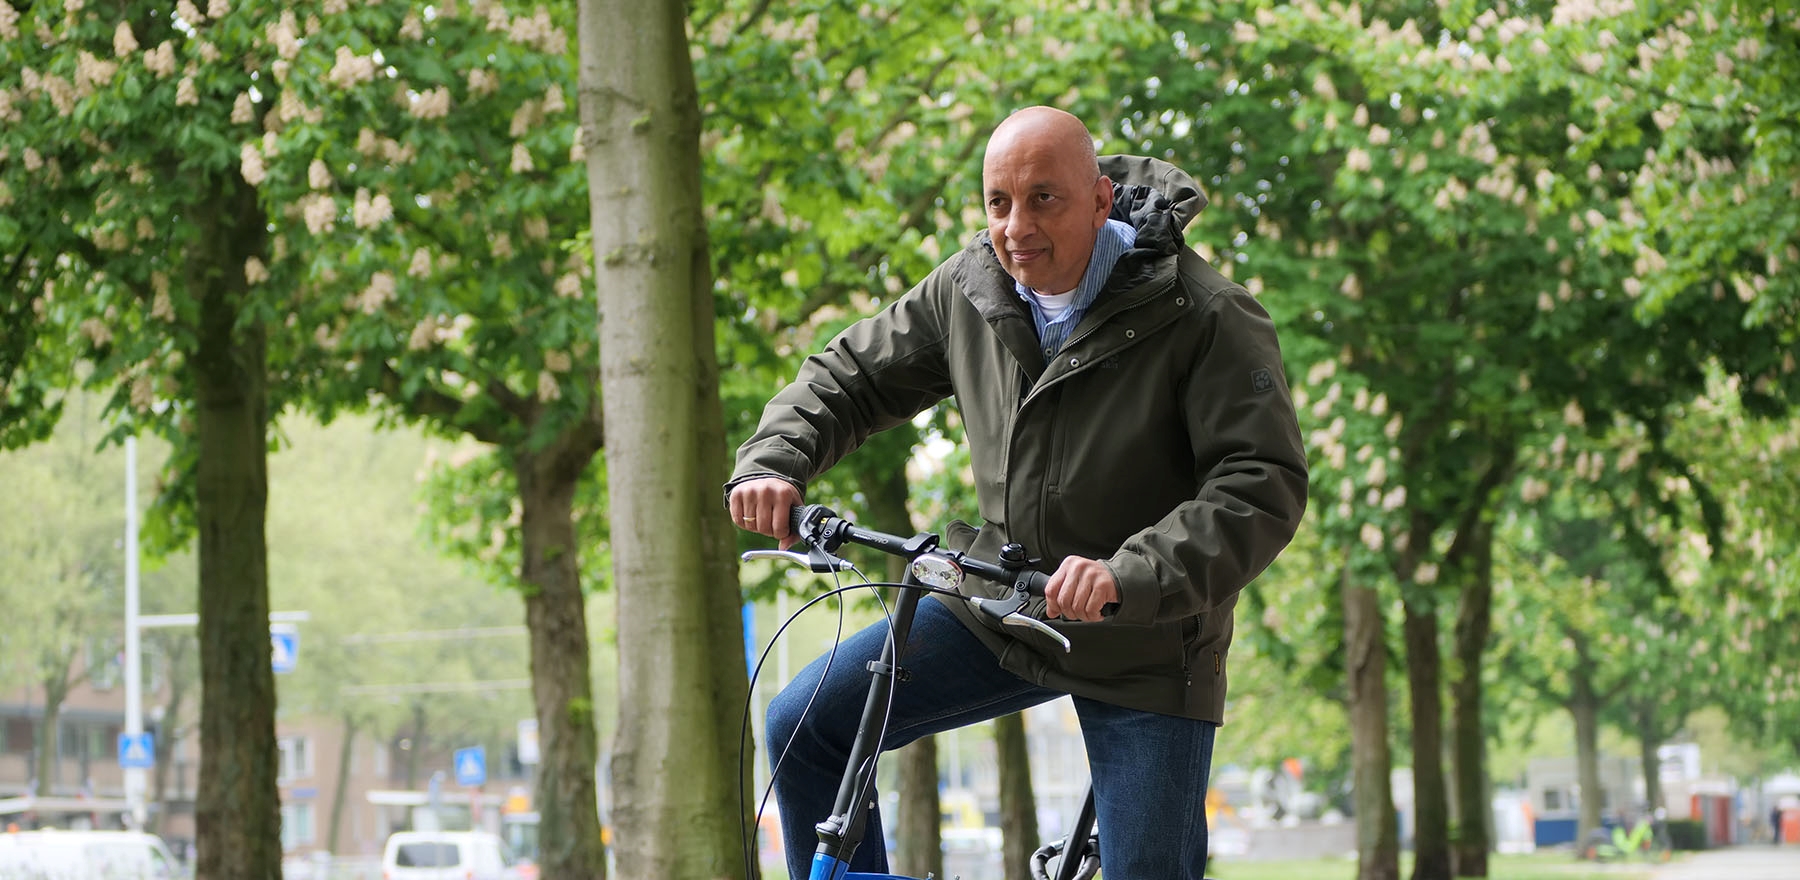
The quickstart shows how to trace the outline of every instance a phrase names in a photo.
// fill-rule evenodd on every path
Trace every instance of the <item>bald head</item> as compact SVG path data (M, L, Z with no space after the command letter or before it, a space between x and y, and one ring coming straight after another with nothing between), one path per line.
M1059 161L1083 170L1091 169L1093 177L1100 177L1092 136L1078 117L1054 107L1034 106L1017 111L1002 122L991 135L984 158L984 169L1000 155L1022 149L1046 150L1059 157Z
M1075 289L1085 273L1097 236L1111 210L1114 197L1111 182L1099 173L1092 137L1078 118L1059 109L1038 106L1018 111L999 125L990 138L983 162L983 192L991 244L1002 267L1017 281L1042 294L1059 295Z

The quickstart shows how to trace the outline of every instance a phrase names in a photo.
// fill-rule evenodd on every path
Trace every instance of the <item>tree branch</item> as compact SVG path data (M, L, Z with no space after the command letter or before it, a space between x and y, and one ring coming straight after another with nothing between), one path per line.
M412 393L405 392L404 378L391 366L384 362L379 367L380 373L377 383L378 390L408 413L417 417L431 419L463 431L480 441L498 446L504 443L505 439L494 426L485 422L464 423L457 420L466 405L463 400L428 385Z
M1453 540L1444 557L1447 561L1460 559L1469 552L1468 542L1472 540L1481 516L1488 508L1488 499L1499 486L1511 479L1516 458L1516 446L1510 437L1501 442L1494 460L1478 480L1469 501L1456 525Z
M93 270L102 272L109 261L96 245L84 237L77 235L68 236L69 247ZM138 299L145 302L151 302L154 298L154 291L143 282L114 274L109 276L123 285Z
M733 38L739 38L746 34L759 20L766 12L771 4L771 0L759 0L757 5L733 31Z

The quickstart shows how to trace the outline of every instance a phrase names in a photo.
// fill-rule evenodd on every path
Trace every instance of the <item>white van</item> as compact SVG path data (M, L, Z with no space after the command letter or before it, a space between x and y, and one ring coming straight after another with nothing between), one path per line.
M186 876L185 870L174 858L164 842L157 835L135 831L77 831L49 829L4 834L6 854L0 856L0 865L7 865L7 872L19 870L24 872L22 876L36 880L172 880Z
M393 833L387 840L382 861L382 880L525 880L526 875L520 861L496 834L476 831L414 831Z

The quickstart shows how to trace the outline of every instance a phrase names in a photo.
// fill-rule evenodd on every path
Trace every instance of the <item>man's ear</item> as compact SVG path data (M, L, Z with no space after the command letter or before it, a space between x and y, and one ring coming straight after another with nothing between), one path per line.
M1114 200L1114 191L1113 184L1107 176L1101 175L1095 183L1096 219L1094 225L1095 230L1103 227L1111 212Z

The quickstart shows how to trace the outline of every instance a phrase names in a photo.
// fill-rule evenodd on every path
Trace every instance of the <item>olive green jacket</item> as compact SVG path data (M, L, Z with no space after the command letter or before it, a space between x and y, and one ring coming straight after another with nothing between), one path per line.
M1132 708L1221 722L1236 595L1287 545L1301 520L1307 498L1307 464L1272 322L1255 299L1182 244L1181 230L1206 203L1191 177L1164 162L1141 157L1102 157L1102 171L1115 182L1114 218L1133 224L1139 235L1061 351L1045 363L1027 307L996 259L986 231L881 313L852 325L802 366L798 378L772 399L755 434L741 446L731 484L773 474L803 487L875 432L895 426L950 395L956 397L973 465L982 528L951 524L946 541L992 560L1005 542L1018 541L1049 572L1067 555L1105 560L1123 594L1116 616L1099 623L1052 621L1073 645L1068 654L1042 634L988 623L958 601L947 604L1009 668L1031 682ZM971 578L963 591L1000 592Z

